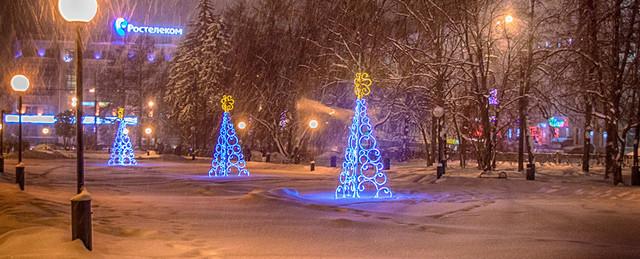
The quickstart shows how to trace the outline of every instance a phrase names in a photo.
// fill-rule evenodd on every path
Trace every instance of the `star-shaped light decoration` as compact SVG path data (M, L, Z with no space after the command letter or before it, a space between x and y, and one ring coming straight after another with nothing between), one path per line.
M370 77L368 73L364 72L358 72L360 73L356 73L356 76L354 80L354 91L358 99L362 99L363 97L368 96L371 92L372 79Z
M222 109L226 112L233 110L235 101L234 100L232 96L228 95L224 95L221 100L221 105Z

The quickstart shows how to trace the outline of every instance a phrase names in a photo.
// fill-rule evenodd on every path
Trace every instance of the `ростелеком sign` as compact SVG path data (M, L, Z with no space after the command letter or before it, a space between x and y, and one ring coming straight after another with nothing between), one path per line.
M138 26L133 24L129 22L125 19L120 17L115 20L114 24L114 28L117 34L122 37L129 33L151 34L168 35L183 35L183 29L179 27L169 27L149 26L143 25L145 26Z

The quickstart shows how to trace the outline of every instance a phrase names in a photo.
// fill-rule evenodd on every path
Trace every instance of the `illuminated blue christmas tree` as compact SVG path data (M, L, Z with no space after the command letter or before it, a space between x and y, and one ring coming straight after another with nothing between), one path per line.
M128 130L126 127L127 122L122 119L118 119L118 129L114 140L112 145L110 157L108 165L122 166L126 166L137 165L137 163L130 138L128 134Z
M355 90L357 98L356 105L344 158L338 186L335 195L336 199L345 198L391 198L392 194L391 190L388 186L388 179L386 175L382 170L381 153L377 147L377 143L374 135L373 128L368 117L366 101L363 97L367 96L370 92L370 87L372 82L367 73L357 73L355 81Z
M209 176L223 177L230 176L249 176L250 174L246 168L246 164L239 141L234 128L229 111L233 109L234 99L230 96L226 95L221 99L222 107L224 111L214 152L212 162L212 166L209 172Z

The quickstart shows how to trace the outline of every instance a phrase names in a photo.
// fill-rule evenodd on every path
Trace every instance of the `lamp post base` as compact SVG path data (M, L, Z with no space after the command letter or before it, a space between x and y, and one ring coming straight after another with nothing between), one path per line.
M4 158L1 154L0 157L0 173L4 173L5 172L4 169Z
M535 168L535 164L529 163L528 163L526 167L526 180L535 180L535 173L536 169Z
M16 166L16 183L19 185L20 189L20 190L24 191L25 185L25 168L24 164L21 163Z
M446 167L446 160L440 160L437 166L437 179L441 178L445 173Z
M330 161L330 166L334 168L338 167L337 166L337 156L331 156Z
M390 158L385 158L383 161L383 170L390 170L391 162Z
M640 186L640 166L632 166L632 185L636 186Z
M81 193L71 198L71 212L72 220L71 218L72 230L72 240L80 239L88 250L92 251L92 222L91 199L91 195L84 189Z

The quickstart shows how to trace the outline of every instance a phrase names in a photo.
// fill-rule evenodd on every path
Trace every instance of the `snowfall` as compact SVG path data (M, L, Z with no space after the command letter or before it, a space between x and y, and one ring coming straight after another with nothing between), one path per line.
M340 169L321 166L311 173L308 165L291 165L257 162L248 162L251 177L210 178L207 174L210 161L204 157L193 161L178 157L161 159L156 156L139 159L139 166L123 168L105 166L106 154L89 154L86 163L86 185L93 198L93 251L87 251L79 240L71 241L70 218L70 199L76 192L75 159L26 159L27 183L25 191L20 191L14 180L14 159L5 160L5 173L0 175L0 258L146 258L150 257L235 258L574 258L640 258L640 187L614 186L603 179L602 168L596 165L591 175L584 175L577 165L555 164L539 165L536 181L527 181L523 174L515 171L515 163L498 163L498 172L480 177L474 166L463 170L452 161L444 178L436 180L434 167L425 167L424 161L394 162L388 173L395 198L384 200L335 200L334 195ZM507 179L498 177L500 170L506 172Z

